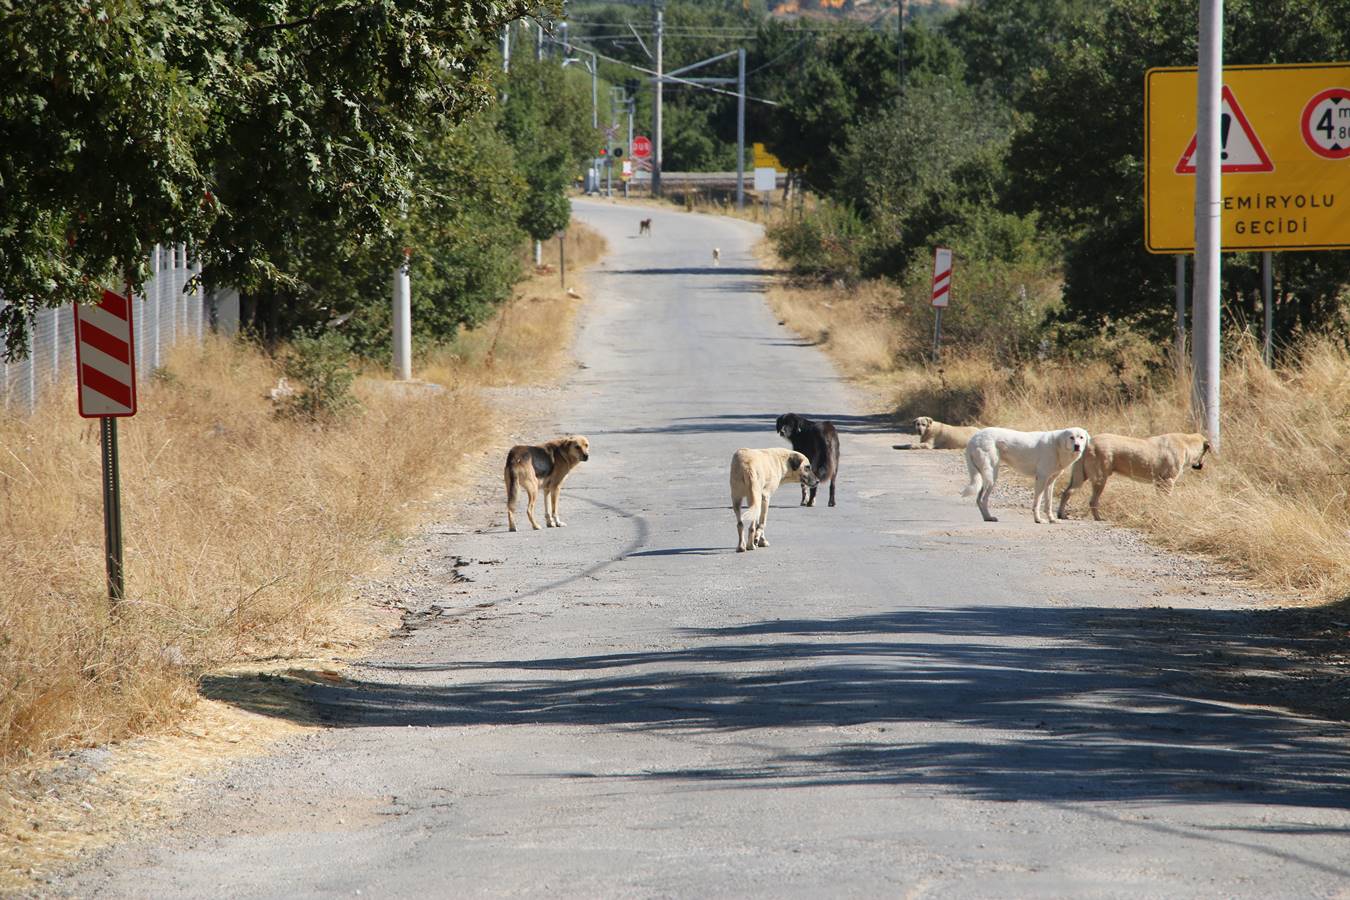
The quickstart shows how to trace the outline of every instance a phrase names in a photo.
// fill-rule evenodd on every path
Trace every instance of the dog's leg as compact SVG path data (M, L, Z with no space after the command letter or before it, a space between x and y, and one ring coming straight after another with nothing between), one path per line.
M1067 519L1066 511L1070 496L1073 490L1073 480L1070 478L1061 496L1057 514L1059 519Z
M766 537L766 527L768 512L770 504L770 496L766 493L761 496L756 537L756 546L761 547L768 547L769 544Z
M537 482L526 482L527 497L526 512L531 525L534 530L539 530L540 526L537 521L535 514L535 508L539 490Z
M566 527L566 523L560 519L559 506L560 498L561 484L557 484L553 489L552 494L552 504L554 521L555 527Z
M556 500L553 486L545 485L543 492L543 499L545 522L546 527L555 527L557 523L556 510Z
M1105 487L1106 479L1093 482L1093 488L1089 504L1093 517L1095 521L1102 521L1099 509L1099 502Z
M836 482L833 476L830 481L829 501L828 505L833 508L836 504L836 495L835 497Z
M805 506L809 505L808 500L808 487L805 482L800 483L801 491L801 498L800 505Z
M737 535L737 552L744 552L747 548L745 544L745 524L742 516L741 507L741 497L733 497L732 509L736 519ZM753 539L753 529L751 535Z
M977 493L977 505L985 521L990 522L997 522L998 518L989 513L989 500L996 483L997 473L997 467L995 466L991 469L984 469L979 472L979 477L982 483Z
M1053 512L1053 507L1054 491L1059 473L1057 472L1048 479L1044 495L1045 509L1047 520L1049 524L1055 524L1057 519Z
M1035 483L1033 505L1033 519L1036 524L1043 524L1042 515L1042 506L1045 500L1046 483L1047 479L1042 473L1038 472L1035 479Z
M814 507L818 486L812 486L809 490L809 496L805 503L806 506L810 507Z

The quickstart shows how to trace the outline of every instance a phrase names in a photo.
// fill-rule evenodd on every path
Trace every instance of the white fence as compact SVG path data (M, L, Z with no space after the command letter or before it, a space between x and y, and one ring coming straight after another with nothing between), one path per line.
M164 363L169 349L179 340L187 338L200 341L206 324L207 310L200 282L190 294L184 292L187 281L201 272L199 262L188 260L185 246L156 247L151 257L152 275L135 296L133 303L134 343L137 377L141 382ZM6 412L24 414L32 412L41 396L55 384L71 380L75 372L73 313L69 306L39 310L30 333L29 354L22 361L0 364L0 405ZM71 405L75 403L74 389L71 389Z

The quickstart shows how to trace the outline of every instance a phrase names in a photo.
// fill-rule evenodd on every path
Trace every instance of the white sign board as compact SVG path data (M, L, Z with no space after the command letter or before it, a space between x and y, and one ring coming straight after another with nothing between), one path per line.
M934 272L932 286L931 306L940 308L945 307L949 304L952 272L952 252L949 248L937 247L934 251Z
M754 169L754 185L753 189L758 192L771 192L776 189L777 179L777 173L776 169L769 167L758 167Z

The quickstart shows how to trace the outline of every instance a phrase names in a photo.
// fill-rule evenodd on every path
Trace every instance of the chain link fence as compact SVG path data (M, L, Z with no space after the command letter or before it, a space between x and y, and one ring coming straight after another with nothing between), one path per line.
M191 278L200 274L200 263L188 259L185 246L156 246L151 256L152 274L133 298L135 364L139 379L144 379L163 364L171 347L181 339L200 341L205 329L209 326L207 304L200 282L193 291L186 293L184 289ZM73 379L75 360L73 311L70 306L39 310L30 333L29 352L24 360L0 364L0 407L10 414L30 414L43 395L55 385Z

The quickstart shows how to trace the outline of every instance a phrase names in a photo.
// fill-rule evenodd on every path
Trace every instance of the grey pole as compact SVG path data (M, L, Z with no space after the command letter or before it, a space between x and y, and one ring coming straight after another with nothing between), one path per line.
M598 65L595 53L591 53L592 97L592 109L593 129L598 129L597 79L598 73Z
M630 96L626 101L627 111L627 151L629 159L633 169L633 176L636 177L636 164L632 155L633 135L633 117L635 98ZM630 179L624 181L623 187L625 200L629 197L629 187Z
M744 184L745 168L744 161L745 139L746 58L745 48L740 48L738 52L737 139L737 164L736 203L738 211L744 208Z
M1186 305L1186 258L1184 254L1176 254L1175 259L1175 352L1178 385L1185 378L1186 336L1185 311Z
M1263 334L1263 358L1268 368L1273 365L1273 256L1271 251L1263 251L1262 256L1264 333Z
M654 144L651 179L651 191L654 196L661 196L662 143L663 60L663 10L659 4L660 0L655 0L656 6L655 38L656 54L655 100L654 105Z
M544 28L542 20L536 20L535 24L536 30L536 61L539 62L543 60L544 34Z
M1221 173L1219 132L1221 109L1223 0L1201 0L1199 22L1199 60L1197 94L1197 151L1195 157L1197 176L1195 206L1196 236L1195 285L1193 304L1194 397L1196 418L1216 451L1220 449L1220 338L1219 323L1221 267Z

